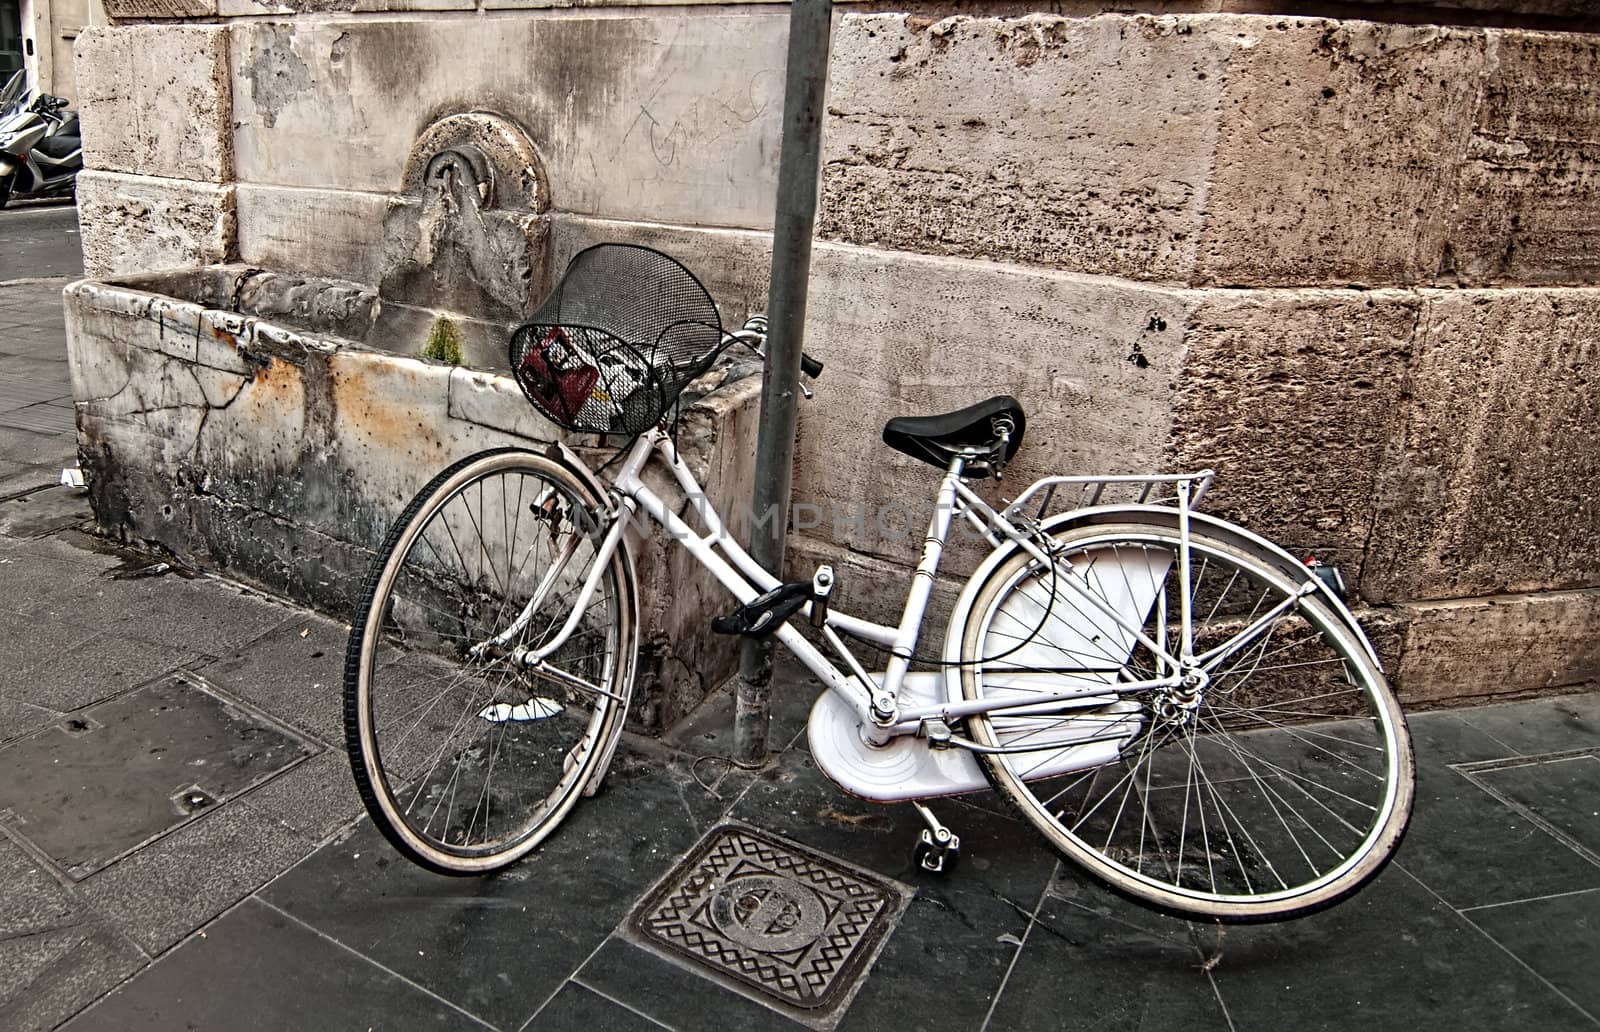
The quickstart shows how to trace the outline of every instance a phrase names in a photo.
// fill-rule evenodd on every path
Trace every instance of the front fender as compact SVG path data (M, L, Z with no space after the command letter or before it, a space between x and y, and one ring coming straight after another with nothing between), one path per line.
M631 534L626 532L620 538L618 552L625 570L623 590L628 595L623 604L632 617L621 645L622 653L620 661L627 664L623 679L624 710L631 705L633 685L636 674L640 636L637 574ZM608 499L605 485L572 449L562 442L556 440L543 452L544 456L562 466L588 488L597 507L605 507ZM620 721L618 730L604 746L604 753L581 790L583 797L591 797L599 791L620 738ZM624 510L619 518L626 518L628 512ZM627 719L624 711L622 722Z
M15 158L8 154L0 154L0 177L14 174L22 167L21 163Z

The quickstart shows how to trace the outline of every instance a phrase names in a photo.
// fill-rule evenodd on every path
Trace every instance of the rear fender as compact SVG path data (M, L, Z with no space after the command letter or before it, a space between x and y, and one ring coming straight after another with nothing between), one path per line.
M1242 527L1211 515L1190 511L1190 524L1203 528L1214 537L1253 553L1274 564L1282 574L1294 581L1312 583L1321 599L1356 637L1381 672L1383 664L1349 607L1303 564L1283 548ZM1042 529L1053 534L1080 526L1111 525L1124 522L1153 523L1177 529L1179 513L1167 506L1106 506L1068 512L1042 522ZM982 562L965 584L953 608L945 638L943 659L948 664L958 664L966 627L962 618L997 568L1023 550L1012 543L995 550ZM946 665L946 696L954 702L962 698L960 666Z

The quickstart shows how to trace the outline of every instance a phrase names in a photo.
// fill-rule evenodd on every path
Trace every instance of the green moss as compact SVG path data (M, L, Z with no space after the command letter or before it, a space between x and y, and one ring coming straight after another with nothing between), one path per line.
M421 351L421 357L447 363L453 365L460 365L463 361L461 332L456 323L445 315L439 315L434 321Z

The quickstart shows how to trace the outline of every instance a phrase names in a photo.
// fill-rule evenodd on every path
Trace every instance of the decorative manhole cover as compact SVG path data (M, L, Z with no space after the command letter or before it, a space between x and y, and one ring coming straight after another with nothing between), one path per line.
M630 929L646 943L692 961L742 988L755 990L757 999L795 1009L807 1024L830 1024L850 998L911 896L907 888L765 832L742 825L726 824L714 828L641 904L629 919Z

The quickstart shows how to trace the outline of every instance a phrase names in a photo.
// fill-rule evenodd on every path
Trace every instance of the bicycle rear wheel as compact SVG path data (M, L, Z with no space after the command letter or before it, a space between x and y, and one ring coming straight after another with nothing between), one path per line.
M625 550L619 546L584 599L598 557L597 502L586 485L559 463L525 451L498 451L470 457L442 472L413 499L391 531L363 589L347 648L344 692L346 742L358 790L374 822L397 849L420 865L445 873L478 874L504 867L537 846L565 817L608 760L626 715L633 661L635 608ZM566 642L547 659L556 675L535 674L514 659L514 651L551 643L578 606L577 622Z
M1415 777L1408 733L1398 704L1367 648L1336 611L1278 561L1196 527L1190 537L1194 654L1205 657L1209 680L1197 687L1123 688L1170 673L1145 642L1104 613L1107 606L1176 657L1181 634L1179 535L1176 525L1131 523L1070 528L1054 536L1055 570L1022 552L997 568L976 595L962 632L963 692L970 700L1079 687L1084 697L1041 714L971 716L968 733L982 745L1015 750L979 755L991 784L1065 856L1120 893L1167 912L1231 922L1283 920L1309 913L1344 899L1377 873L1395 850L1409 815ZM1066 749L1098 737L1099 757L1076 763Z

